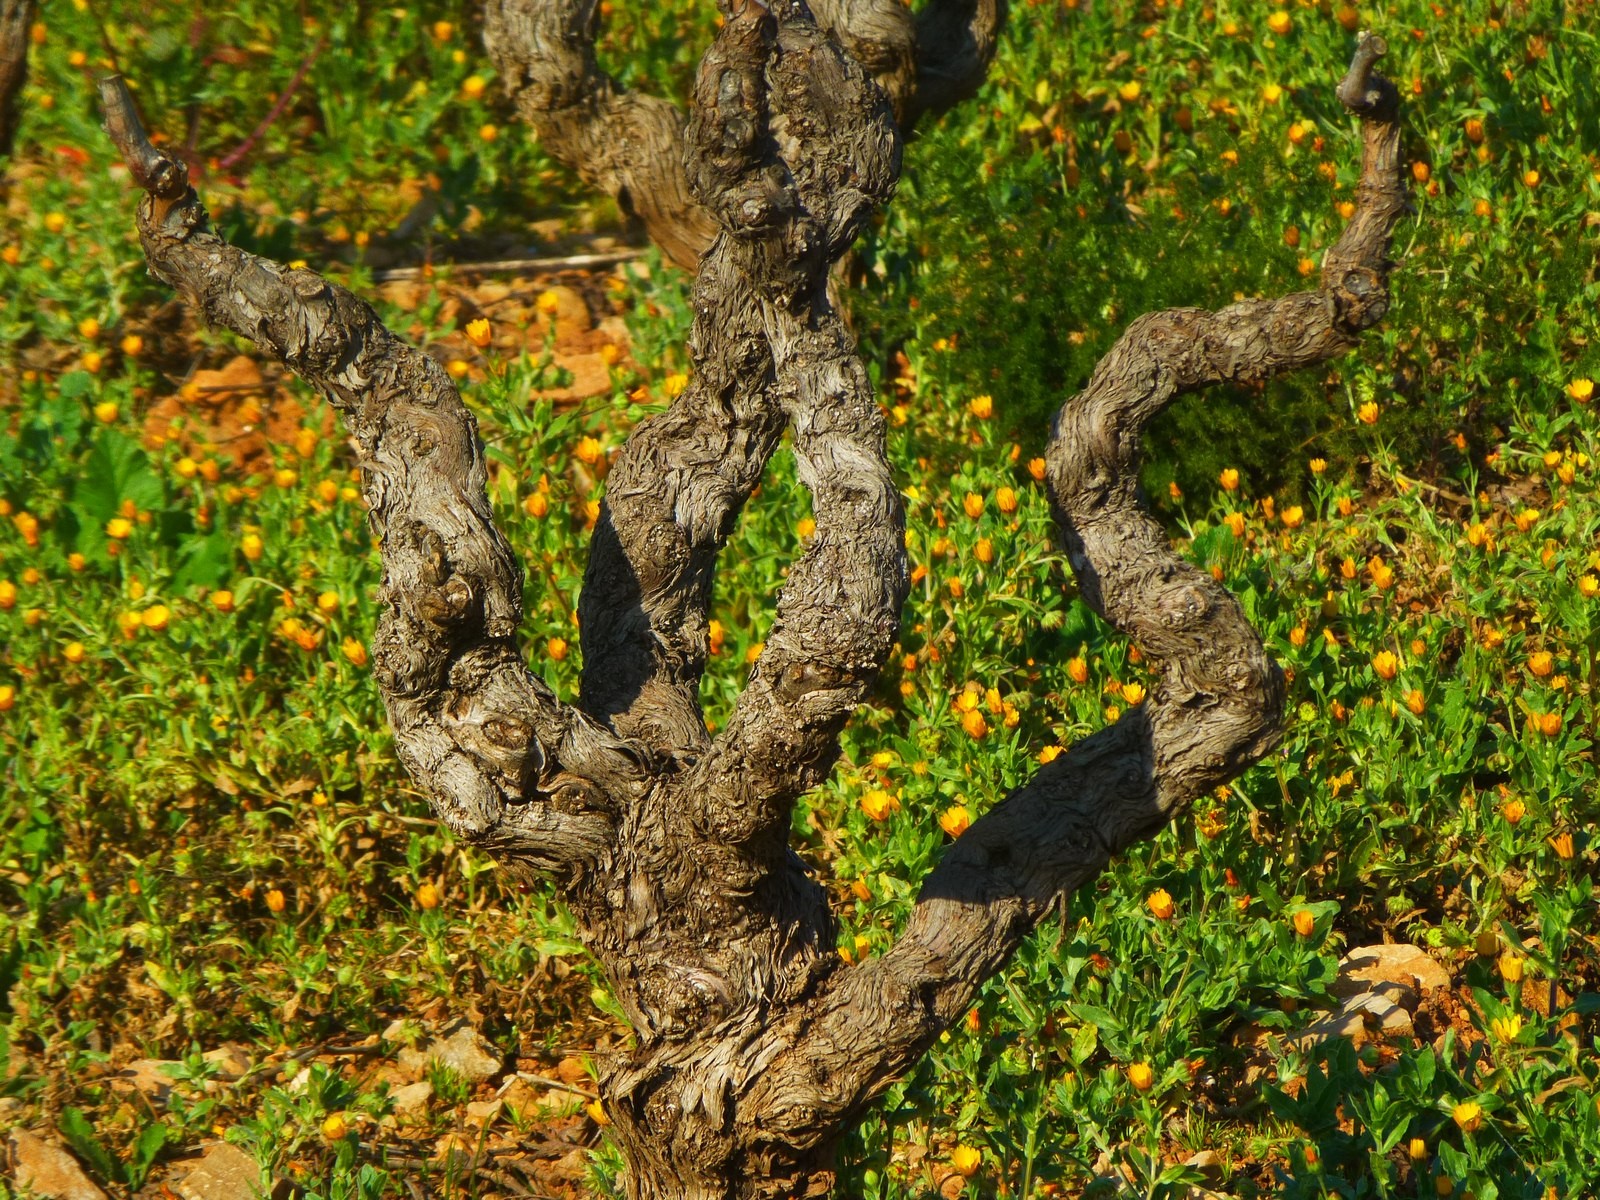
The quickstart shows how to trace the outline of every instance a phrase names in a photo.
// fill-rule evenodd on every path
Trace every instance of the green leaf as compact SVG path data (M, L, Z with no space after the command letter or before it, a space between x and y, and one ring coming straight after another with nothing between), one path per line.
M84 465L83 473L72 488L72 503L85 518L78 549L86 551L91 548L80 543L85 538L96 549L100 548L104 524L117 515L124 501L131 500L139 510L158 511L164 504L164 488L148 457L133 439L116 430L105 430L99 436Z
M64 399L76 399L92 392L95 384L95 376L87 371L75 370L61 375L56 384L58 394Z
M129 1185L136 1188L141 1185L169 1139L170 1131L166 1123L156 1122L145 1126L134 1143L129 1173Z
M1073 1063L1081 1065L1094 1053L1098 1046L1099 1030L1095 1024L1083 1024L1073 1033L1071 1053Z
M1085 1004L1071 1004L1065 1007L1074 1019L1090 1024L1108 1032L1121 1033L1123 1024L1109 1011L1097 1006Z
M58 1123L59 1132L68 1143L106 1182L123 1182L123 1174L116 1160L96 1138L91 1122L81 1110L74 1107L67 1107L62 1113Z
M184 589L196 586L217 587L227 579L232 570L234 542L226 530L219 528L207 536L189 539L179 551L179 560L173 581L174 588Z

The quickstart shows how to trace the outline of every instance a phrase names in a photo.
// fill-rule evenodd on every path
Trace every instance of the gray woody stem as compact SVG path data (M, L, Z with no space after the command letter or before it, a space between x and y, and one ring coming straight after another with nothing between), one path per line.
M341 411L357 445L372 526L381 543L385 577L372 661L402 760L433 799L440 817L457 834L514 862L567 875L584 872L608 854L612 838L611 801L601 799L588 780L639 778L638 762L595 724L556 700L544 682L526 668L514 643L522 602L518 565L492 520L476 423L438 362L393 337L366 303L310 270L289 268L231 247L214 233L181 163L151 145L120 76L100 83L108 131L145 196L137 214L141 239L152 273L180 291L206 319L244 336L302 377Z
M1234 598L1209 574L1172 554L1165 531L1146 514L1137 495L1141 428L1172 400L1219 382L1246 382L1324 361L1347 350L1387 310L1390 236L1408 207L1402 178L1396 89L1370 70L1386 49L1381 38L1364 33L1339 97L1360 119L1364 153L1357 212L1326 260L1320 290L1234 305L1216 312L1182 308L1139 318L1098 365L1085 389L1059 411L1047 456L1049 489L1083 598L1142 647L1162 676L1145 701L1041 770L963 834L926 881L905 933L888 953L839 976L833 987L771 1039L787 1048L768 1063L754 1103L807 1114L837 1113L843 1120L913 1065L936 1036L969 1007L983 981L999 969L1055 902L1097 875L1120 850L1157 832L1199 796L1236 776L1277 744L1284 698L1282 677Z
M624 88L599 67L594 50L600 22L598 0L489 0L485 14L485 44L517 107L548 152L640 220L649 236L675 264L692 271L717 234L718 224L685 176L686 157L697 153L685 138L685 115L669 101ZM931 0L915 18L902 0L818 0L809 7L818 27L836 35L848 57L861 64L887 93L903 137L922 115L936 115L973 94L984 78L1006 16L1006 0Z
M20 115L19 100L27 75L27 63L35 0L0 0L0 158L11 156Z

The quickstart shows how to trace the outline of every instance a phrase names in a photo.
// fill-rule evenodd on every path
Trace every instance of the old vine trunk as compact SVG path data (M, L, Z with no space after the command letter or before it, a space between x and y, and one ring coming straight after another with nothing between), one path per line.
M19 116L19 97L26 81L28 51L35 7L34 0L0 0L0 159L12 155Z
M627 1194L640 1200L742 1200L819 1195L831 1189L838 1139L959 1015L1057 900L1267 752L1279 737L1283 679L1232 596L1208 574L1177 557L1138 499L1139 430L1170 401L1219 381L1244 382L1339 355L1386 311L1390 231L1403 211L1395 89L1371 71L1384 43L1363 34L1338 96L1360 119L1365 154L1356 215L1326 259L1319 289L1217 310L1177 309L1136 320L1056 419L1047 455L1049 488L1082 597L1161 668L1148 699L1038 772L962 835L927 880L906 931L889 952L850 967L840 962L826 897L787 844L792 804L833 769L840 732L894 647L907 578L902 516L877 399L827 286L829 268L896 185L904 124L974 89L1004 8L991 3L932 3L915 25L897 0L733 4L701 66L688 120L645 111L596 72L590 0L491 0L487 34L524 112L553 146L602 137L614 157L648 149L647 162L590 161L594 181L626 195L677 259L694 267L693 381L669 409L637 426L612 469L581 600L585 676L577 704L559 701L517 646L521 571L492 519L475 421L439 364L393 337L364 302L317 274L248 255L218 238L180 163L151 147L120 79L105 83L109 130L144 191L137 220L151 270L206 315L288 365L340 410L356 443L385 572L372 661L402 759L454 833L515 869L553 878L633 1025L638 1042L604 1069L603 1099L628 1162ZM708 732L698 700L716 555L787 429L816 514L817 534L789 572L765 648L726 728ZM611 122L649 122L656 133L629 139Z

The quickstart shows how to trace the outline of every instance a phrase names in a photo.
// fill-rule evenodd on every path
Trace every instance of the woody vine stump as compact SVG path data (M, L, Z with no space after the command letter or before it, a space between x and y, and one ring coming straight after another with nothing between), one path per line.
M1040 770L967 830L927 879L905 932L886 954L849 966L840 961L825 895L786 843L793 803L834 769L839 734L894 648L907 581L902 514L876 397L828 286L829 269L896 185L904 127L977 87L1004 7L959 1L930 5L917 27L899 3L782 0L771 9L735 0L701 65L687 122L655 109L652 139L612 140L613 160L591 162L594 181L626 196L674 259L694 267L693 381L669 408L635 428L613 467L580 602L585 674L577 703L561 702L517 646L522 571L493 520L476 423L440 364L391 335L366 303L319 275L242 252L216 235L181 163L152 147L119 78L102 84L109 131L142 190L137 222L150 269L198 310L283 362L339 409L354 439L385 573L371 662L402 760L453 833L516 871L553 879L636 1032L636 1047L606 1064L600 1085L636 1200L773 1200L827 1193L841 1136L961 1013L1056 902L1272 749L1280 733L1284 681L1237 603L1210 575L1177 557L1137 494L1141 428L1170 402L1218 382L1248 382L1340 355L1387 310L1390 232L1407 207L1399 169L1398 93L1373 70L1385 43L1363 33L1337 95L1360 122L1364 156L1356 212L1311 291L1209 311L1181 308L1137 319L1055 418L1047 455L1050 498L1084 599L1160 668L1146 701ZM815 538L790 569L766 645L726 727L712 736L698 705L716 556L787 429L816 517ZM593 4L505 0L488 4L488 39L526 116L552 145L594 136L640 109L593 67Z

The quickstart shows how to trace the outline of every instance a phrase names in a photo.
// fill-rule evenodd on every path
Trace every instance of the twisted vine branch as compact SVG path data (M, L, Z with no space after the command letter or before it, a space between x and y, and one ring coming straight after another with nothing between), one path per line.
M532 866L568 876L585 872L606 855L612 835L612 802L587 783L608 778L625 788L646 777L637 756L578 710L558 703L549 687L523 663L514 640L523 602L516 560L493 522L476 422L437 361L395 338L366 303L312 271L284 266L230 246L215 233L180 161L151 145L123 79L113 76L100 84L108 131L144 195L137 214L141 241L152 273L178 290L207 320L237 332L296 373L340 410L355 440L372 527L381 545L384 576L372 661L402 761L428 791L442 820L460 837Z
M1283 678L1234 597L1207 573L1174 555L1163 529L1145 512L1138 495L1141 429L1173 400L1220 382L1248 382L1327 360L1347 350L1387 312L1391 231L1409 207L1401 173L1397 91L1372 68L1387 51L1383 38L1364 32L1337 95L1360 120L1364 156L1355 214L1325 261L1319 290L1236 304L1221 310L1177 309L1140 317L1098 364L1087 386L1057 413L1047 457L1048 486L1069 557L1086 602L1140 647L1161 673L1145 702L1048 765L965 832L927 879L905 932L888 953L839 976L822 997L773 1038L786 1047L767 1067L757 1104L801 1113L808 1126L824 1111L844 1121L920 1058L935 1037L967 1010L983 981L1000 969L1055 901L1094 877L1123 849L1157 832L1198 797L1260 760L1279 740L1284 699Z

